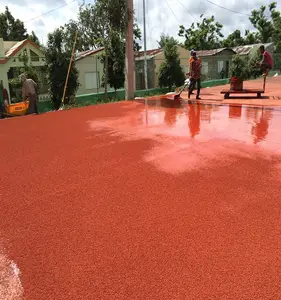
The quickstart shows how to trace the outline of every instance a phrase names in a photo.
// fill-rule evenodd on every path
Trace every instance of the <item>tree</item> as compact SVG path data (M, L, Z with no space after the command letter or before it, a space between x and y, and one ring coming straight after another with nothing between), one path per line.
M40 48L41 45L39 40L34 31L33 30L29 36L28 34L28 39L29 39L39 46Z
M26 77L29 78L33 80L37 83L39 83L39 78L38 74L36 70L29 61L29 59L26 50L24 50L19 56L19 60L23 63L24 67L19 70L21 71L19 72L24 73L28 76Z
M235 30L233 33L229 34L229 36L225 39L222 42L222 47L227 47L231 48L244 45L245 44L245 40L243 36L241 35L241 31L239 30Z
M272 41L272 37L274 33L274 26L272 20L272 18L266 16L266 6L262 5L259 10L253 10L249 19L253 26L257 29L258 33L258 36L261 43L267 43ZM275 9L276 5L276 3L270 3L269 8L270 12Z
M162 33L160 36L160 40L158 42L157 40L159 47L159 49L163 49L165 47L166 43L171 43L175 45L179 45L179 40L178 42L175 38L165 34L166 33Z
M134 36L134 51L137 52L141 50L141 47L139 43L142 37L141 31L137 23L135 21L133 30Z
M159 70L159 74L158 78L160 87L169 87L170 92L173 85L180 86L182 85L185 79L185 76L183 70L181 66L180 59L177 46L170 39L169 41L165 43L164 49L164 53L165 59L161 64Z
M257 32L251 32L250 30L246 30L245 32L244 43L245 45L249 45L256 44L260 42L259 37Z
M110 43L108 50L108 83L110 87L114 88L116 94L116 90L120 88L124 87L125 77L125 44L118 34L113 34ZM105 82L104 81L104 77L103 75L102 81L104 86Z
M228 35L228 37L221 42L222 47L229 47L231 48L239 46L255 44L260 42L258 35L258 33L247 30L246 29L245 34L243 37L240 30L235 30L234 32Z
M260 53L259 49L258 49L255 54L251 57L250 58L248 62L248 70L250 75L251 73L251 77L256 78L258 78L261 74L261 69L259 63L260 63L262 58Z
M253 26L256 28L258 37L260 42L263 43L274 42L276 48L275 51L280 53L281 49L281 15L280 11L276 9L278 4L276 2L272 2L267 6L262 5L259 10L253 10L249 19ZM267 11L268 8L268 13Z
M76 43L76 50L81 52L84 51L91 50L89 49L95 48L94 40L92 41L89 37L84 30L85 30L82 25L79 21L70 20L70 21L63 26L64 36L63 40L65 48L69 50L73 48L72 47L76 33L76 31L78 31Z
M124 39L127 26L129 18L132 17L132 13L128 9L127 0L121 0L118 1L114 0L96 0L95 4L89 4L80 8L79 17L79 21L84 30L85 35L90 43L96 47L104 47L104 77L105 95L105 99L107 99L108 72L109 62L110 44L112 39L115 34L119 35L121 39Z
M270 7L271 14L274 30L272 38L273 42L274 41L276 49L275 47L275 50L278 54L279 53L281 52L281 15L280 11L276 10L276 3L272 3Z
M20 74L25 73L27 77L33 80L38 84L39 84L39 78L38 74L36 70L29 61L28 55L26 49L19 54L19 61L23 63L23 67L19 68ZM17 90L21 87L21 85L20 80L18 76L9 80L9 85L10 89L11 97L13 96L17 98L19 97L21 100L20 92L19 95ZM38 87L38 91L39 93L39 89Z
M5 12L0 14L0 37L1 37L6 41L20 41L25 39L29 37L28 36L26 28L24 27L24 23L18 19L15 19L12 15L8 7L6 5L5 10Z
M31 32L31 34L28 34L23 22L18 19L15 19L11 13L8 7L6 5L5 10L5 12L0 14L0 37L2 37L4 41L21 41L28 38L39 46L40 46L40 44L39 40L34 31Z
M64 47L63 39L64 37L64 32L62 28L58 28L52 33L48 33L48 40L47 45L45 49L45 55L47 70L47 78L49 86L49 93L56 109L60 107L63 95L64 87L65 83L71 55L71 51L70 51ZM71 67L67 86L65 100L66 105L72 96L74 96L78 88L79 84L78 79L79 73L75 65L75 61L73 61Z
M206 18L202 15L200 16L201 22L195 23L197 24L192 23L192 25L187 29L181 24L178 35L185 38L184 47L188 50L193 49L208 50L218 48L220 47L220 39L223 38L223 34L221 32L223 25L218 22L216 22L214 16Z

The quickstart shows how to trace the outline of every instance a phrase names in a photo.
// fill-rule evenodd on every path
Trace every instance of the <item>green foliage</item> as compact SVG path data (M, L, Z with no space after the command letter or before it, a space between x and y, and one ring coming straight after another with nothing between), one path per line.
M276 10L275 7L276 3L272 3L270 7L271 11L271 15L274 28L272 39L274 41L276 49L275 48L276 53L281 53L281 15L280 11Z
M134 51L137 52L141 50L141 47L139 43L142 37L141 31L137 23L135 21L134 25L134 29L133 27L134 33Z
M133 12L128 10L128 4L126 0L96 0L94 4L89 4L80 8L79 15L79 21L83 29L84 34L89 42L96 47L104 47L104 78L105 94L105 98L107 98L108 73L109 65L109 60L111 40L115 38L115 35L118 35L120 39L124 39L128 22L132 16Z
M45 54L47 70L47 78L49 86L49 93L52 100L56 109L60 107L63 95L64 87L67 75L68 68L70 63L71 51L65 49L63 41L64 33L62 29L57 29L53 33L48 34L48 39L47 46L45 50ZM75 95L79 85L78 79L79 73L75 65L75 61L73 60L70 72L66 91L65 100L66 105L70 100L73 95Z
M249 45L256 44L260 43L259 34L256 32L251 32L250 30L246 30L245 33L244 41L244 45Z
M21 73L25 73L27 77L27 78L31 78L33 80L37 83L39 83L39 78L38 74L36 70L29 61L28 56L26 50L24 50L19 56L19 61L23 63L23 67L19 68L19 72ZM21 98L18 92L18 91L21 87L21 83L19 77L15 77L17 78L10 79L9 82L10 91L11 97Z
M228 47L233 48L231 47L241 46L245 44L245 41L241 34L241 31L239 30L235 30L234 32L229 35L226 39L222 41L222 47Z
M227 38L221 41L221 46L224 47L229 47L231 48L239 46L255 44L260 42L259 36L257 32L252 32L248 30L245 31L245 35L244 36L242 35L240 30L235 30L233 33L229 34Z
M257 29L260 42L263 43L267 43L272 41L272 36L274 32L274 27L271 18L266 16L266 6L262 5L259 10L254 10L251 12L251 16L249 19L253 26ZM275 5L270 4L269 6L269 10L275 9L276 5Z
M164 49L165 60L161 63L159 70L159 74L158 78L160 87L169 87L170 91L173 85L180 86L182 85L185 79L185 76L183 70L181 66L179 54L177 48L177 46L172 42L170 41L165 44Z
M28 35L28 39L29 39L39 46L40 48L41 45L39 40L34 31L32 31L31 34Z
M277 2L272 2L267 6L262 5L259 10L253 10L251 14L250 21L257 31L257 35L261 43L274 42L276 48L275 52L281 52L281 15L280 11L276 9L277 7Z
M213 16L206 18L201 15L200 18L201 22L193 23L190 28L186 28L181 24L178 35L185 38L184 47L187 49L193 49L206 50L215 49L220 47L220 39L223 38L223 34L221 33L223 25L215 21L215 17Z
M158 42L157 40L159 47L159 49L163 49L165 47L166 43L171 43L175 45L179 45L179 41L174 38L174 37L167 35L164 33L163 32L160 36L160 40Z
M259 50L249 59L248 64L248 71L250 76L254 78L257 78L261 75L262 71L261 73L260 63L262 59L262 57Z
M28 34L23 22L19 19L15 19L7 6L6 5L4 13L0 13L0 37L2 37L4 41L20 41L25 39L28 38L34 42L40 47L40 43L38 38L34 32L33 30L31 34Z
M205 18L201 15L201 21L193 24L187 29L181 24L178 35L185 38L184 47L187 49L208 50L223 47L233 47L259 43L263 43L274 42L276 47L276 52L281 52L281 14L279 10L277 10L277 2L272 2L267 7L263 5L258 9L252 11L249 20L257 31L253 32L246 29L244 37L241 33L239 29L230 34L222 41L223 36L222 32L223 25L215 21L215 17Z
M76 43L76 50L80 52L85 51L91 49L93 45L91 45L91 43L89 39L85 34L82 27L81 23L78 22L73 20L71 20L60 29L64 31L63 41L64 49L68 51L71 51L73 46L74 38L75 40L76 31L78 31Z
M274 53L273 55L274 65L274 69L279 71L280 73L281 71L281 54L279 53Z
M38 74L35 69L32 65L30 61L30 63L28 63L28 56L25 50L19 55L19 59L22 63L23 61L24 67L22 68L20 68L20 73L25 73L27 77L33 80L37 83L39 83L39 78Z
M10 94L11 102L13 102L12 99L15 98L16 98L16 101L20 101L21 99L21 83L19 77L15 77L17 78L9 79L9 84Z
M245 59L238 55L234 55L231 62L230 71L231 77L235 77L241 79L241 80L245 80L249 78L248 65L246 59Z
M15 19L11 13L8 7L6 5L5 10L5 12L0 14L0 37L1 37L6 41L20 41L25 39L29 37L28 36L26 28L24 27L24 23L18 19Z
M125 77L125 71L124 73L125 67L125 44L118 34L113 34L108 49L108 83L110 87L114 88L115 92L118 88L119 89L124 87ZM102 85L104 86L105 82L104 81L104 75L102 78ZM103 56L102 62L104 62L104 58Z

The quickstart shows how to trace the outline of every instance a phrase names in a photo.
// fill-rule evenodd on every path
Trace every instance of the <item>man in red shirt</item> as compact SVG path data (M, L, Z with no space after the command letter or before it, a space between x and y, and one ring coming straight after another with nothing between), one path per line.
M263 45L261 46L260 47L260 52L263 56L263 58L260 64L261 68L263 72L263 76L267 76L270 70L272 69L273 65L273 61L272 57L265 49L264 45Z
M200 100L200 94L201 76L201 70L202 66L200 58L198 58L195 51L192 54L192 58L190 61L190 69L189 67L190 73L190 82L188 97L190 99L191 94L195 87L196 84L197 86L197 94L196 99Z

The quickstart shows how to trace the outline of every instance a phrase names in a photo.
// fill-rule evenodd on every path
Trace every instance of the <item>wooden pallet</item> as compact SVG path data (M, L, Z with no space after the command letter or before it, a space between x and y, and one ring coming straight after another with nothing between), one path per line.
M231 93L232 94L257 94L257 97L260 98L263 93L265 93L266 80L267 76L264 76L263 89L252 89L234 90L228 90L226 89L221 91L221 94L224 94L224 99L228 99Z
M261 95L266 91L259 89L251 89L235 90L228 90L226 89L221 91L221 94L224 94L224 99L228 99L231 93L232 94L257 94L257 97L260 98L261 98Z

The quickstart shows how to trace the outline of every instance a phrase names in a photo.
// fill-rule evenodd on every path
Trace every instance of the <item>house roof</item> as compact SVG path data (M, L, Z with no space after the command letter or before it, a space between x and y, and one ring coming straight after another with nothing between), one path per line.
M104 49L104 47L102 47L100 48L91 50L87 50L82 52L78 52L76 55L75 60L77 61L89 56L96 54L103 51Z
M266 49L267 48L272 45L274 44L272 43L268 43L264 44L256 44L240 46L232 48L237 54L242 55L248 55L253 48L257 48L261 46L262 45L264 45Z
M217 48L219 49L206 50L196 51L196 52L199 57L214 56L218 54L219 54L225 50L227 50L232 51L235 55L236 53L233 49L229 48Z
M15 56L26 44L30 44L34 47L38 49L40 49L40 48L37 44L32 41L28 39L27 39L20 41L16 42L3 42L4 44L5 45L5 43L14 43L14 44L11 48L7 50L5 54L5 58L0 60L0 64L5 64L10 58ZM4 49L5 47L4 45Z
M146 50L146 55L148 59L152 58L161 53L165 50L157 48L159 49ZM144 59L144 51L140 51L135 53L135 57L137 60L141 60Z

